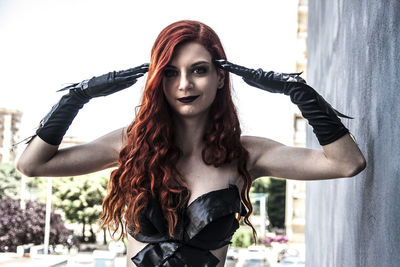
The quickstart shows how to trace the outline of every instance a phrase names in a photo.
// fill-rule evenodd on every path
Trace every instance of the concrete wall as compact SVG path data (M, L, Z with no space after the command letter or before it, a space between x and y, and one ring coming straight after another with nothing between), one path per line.
M306 265L314 267L345 266L381 266L400 266L400 103L400 1L396 0L379 1L365 0L342 1L338 0L327 1L309 0L308 23L308 83L318 91L338 110L355 118L354 120L342 120L355 136L360 147L366 157L368 168L354 178L307 182L306 210ZM309 127L307 141L309 147L318 148L318 144Z

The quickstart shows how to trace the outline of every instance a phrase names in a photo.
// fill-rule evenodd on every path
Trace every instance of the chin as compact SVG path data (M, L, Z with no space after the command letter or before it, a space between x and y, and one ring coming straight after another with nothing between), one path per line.
M200 111L196 110L178 110L180 111L175 111L175 115L176 115L183 118L194 118L203 116L207 114L208 112L208 110L204 110Z

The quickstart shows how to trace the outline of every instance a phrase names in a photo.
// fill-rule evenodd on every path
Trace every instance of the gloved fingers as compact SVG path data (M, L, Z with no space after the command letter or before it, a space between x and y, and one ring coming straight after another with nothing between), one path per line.
M130 86L134 84L138 78L142 77L146 73L148 72L149 65L150 64L146 63L136 67L126 70L115 72L115 71L102 75L98 77L94 77L88 82L91 82L90 87L96 87L102 84L113 83L123 86L127 85L125 88ZM75 89L80 86L81 83L74 83L58 90L56 92L67 91L65 90Z
M128 82L128 83L134 81L135 83L137 79L145 75L143 74L145 73L136 73L138 74L133 74L129 76L121 77L117 76L117 78L116 76L114 82L118 84Z
M236 74L238 74L234 72L237 70L237 67L241 67L241 66L234 64L224 59L219 59L214 61L219 68L226 70L230 72L232 72ZM239 73L238 75L240 75Z
M214 59L214 62L219 68L223 69L228 68L231 63L228 61L224 59L216 59L215 61Z
M247 83L248 85L267 91L273 93L282 93L280 89L275 89L273 88L278 88L278 86L274 86L274 82L272 81L270 84L271 86L264 85L259 83L255 81L244 78L243 77L243 81Z
M134 81L125 81L117 84L116 82L115 84L105 87L101 88L97 88L94 93L93 90L89 91L90 92L86 91L90 96L91 97L107 96L115 93L125 89L135 84L136 80L132 80Z
M243 77L250 77L253 70L236 64L234 64L226 60L222 59L217 59L219 60L214 60L214 61L218 67L219 67L230 72Z
M131 80L127 80L118 84L118 88L120 88L124 89L129 87L136 83L138 81L135 79Z
M117 72L116 75L118 77L133 76L131 75L138 74L144 74L148 72L149 65L150 64L146 63L139 66L125 70Z

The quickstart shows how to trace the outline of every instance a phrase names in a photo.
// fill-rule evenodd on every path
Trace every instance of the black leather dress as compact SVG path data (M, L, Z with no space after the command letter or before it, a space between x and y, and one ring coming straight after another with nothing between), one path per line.
M152 267L156 266L171 267L184 266L197 267L209 267L216 266L220 260L209 251L217 249L229 244L234 233L239 228L239 223L235 217L236 213L240 213L242 217L247 213L246 209L241 202L239 191L236 185L231 184L228 188L212 191L200 196L191 203L186 209L176 228L177 238L172 239L168 234L168 230L166 221L163 216L160 204L156 201L151 201L145 213L141 220L141 230L138 234L134 235L130 232L133 238L141 242L149 243L131 259L138 267Z

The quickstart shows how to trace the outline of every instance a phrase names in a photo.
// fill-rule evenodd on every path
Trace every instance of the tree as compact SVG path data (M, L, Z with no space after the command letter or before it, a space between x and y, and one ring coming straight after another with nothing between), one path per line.
M1 163L0 166L0 199L4 199L8 197L15 198L19 197L18 196L21 180L21 175L11 163Z
M252 244L254 244L254 241L252 229L244 228L240 227L242 228L237 229L232 238L232 246L238 248L246 248L248 247Z
M268 188L270 180L270 178L268 177L259 177L261 178L257 178L252 184L250 191L250 193L266 193L268 192Z
M11 251L16 251L16 247L19 245L32 243L35 244L42 244L44 240L45 217L46 209L45 204L35 201L27 201L25 210L21 210L19 201L8 197L6 197L0 201L0 252ZM52 245L61 244L67 244L68 236L72 235L72 230L69 230L65 227L60 215L55 213L51 213L51 222L49 243Z
M102 210L102 202L106 192L107 185L109 174L109 172L104 172L100 173L96 173L82 176L56 179L54 180L53 193L55 205L63 210L67 219L71 222L82 223L82 241L86 241L95 242L95 235L92 226L98 219L100 217ZM87 224L90 228L91 235L88 240L85 234Z
M253 182L251 187L250 190L250 194L255 193L261 193L266 194L268 191L269 182L270 178L268 177L259 177ZM255 199L252 200L253 204L253 214L256 215L260 215L260 208L261 208L259 200L253 200Z
M21 182L22 176L16 168L14 164L10 163L0 163L0 199L4 199L8 197L15 199L20 199L20 194ZM26 180L26 190L36 190L41 185L41 181L35 178L30 178Z
M267 193L268 197L267 202L267 211L271 226L275 227L284 228L285 212L286 184L286 180L284 179L269 177L261 177L256 179L253 183L251 188L250 193ZM258 206L254 206L254 214L259 214Z
M286 186L286 180L277 178L270 178L267 192L268 196L267 207L269 219L273 227L284 228L285 214L285 208Z

